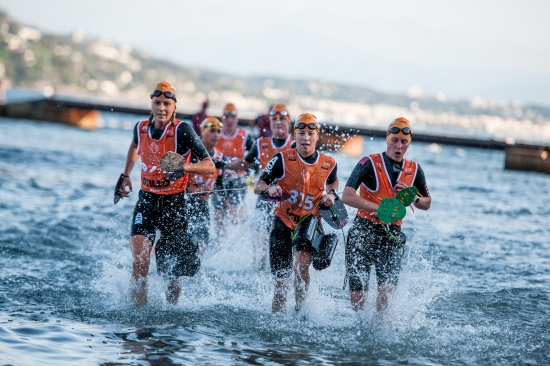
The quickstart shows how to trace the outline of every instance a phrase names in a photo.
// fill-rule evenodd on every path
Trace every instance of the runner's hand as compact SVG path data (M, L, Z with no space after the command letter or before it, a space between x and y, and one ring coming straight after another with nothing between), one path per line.
M281 187L277 185L273 186L269 186L267 189L267 193L268 193L270 197L279 197L281 196L283 192Z
M335 199L334 195L332 193L328 193L328 194L323 195L320 203L326 207L330 207L334 205Z
M395 193L399 192L400 190L408 187L407 185L402 182L397 182L395 186L394 185L394 189Z
M122 181L120 189L120 193L121 197L129 197L130 192L132 192L132 185L131 180L129 177L125 177Z

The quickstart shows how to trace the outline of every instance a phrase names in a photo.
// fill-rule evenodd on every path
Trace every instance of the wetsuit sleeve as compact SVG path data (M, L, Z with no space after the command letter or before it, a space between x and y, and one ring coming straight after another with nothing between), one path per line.
M214 190L217 191L217 195L225 197L226 195L226 193L223 180L223 171L222 174L219 175L214 184Z
M283 156L282 153L277 153L267 164L262 173L259 179L263 181L269 185L270 184L277 179L282 178L284 174Z
M138 121L134 127L133 132L133 143L138 144L138 127L139 123Z
M417 173L414 181L413 184L418 190L420 194L424 197L429 197L429 191L426 182L425 176L423 170L420 166L421 165L417 164Z
M189 162L194 163L198 163L200 161L196 155L195 154L191 154L191 161Z
M190 149L198 160L202 160L210 156L209 155L205 148L200 139L190 124L183 122L178 124L177 129L177 153L182 155L186 154Z
M255 163L258 158L259 154L258 153L258 145L257 140L255 141L253 145L248 151L244 159L247 162L251 164Z
M253 136L249 133L247 135L247 139L245 144L245 148L248 152L254 145L255 147L255 141Z
M368 188L375 190L376 186L376 179L373 167L372 161L369 157L364 157L355 167L347 181L346 186L353 188L356 191L363 182Z
M291 150L292 149L296 148L296 141L292 141L292 142L290 146Z
M330 184L334 183L337 179L337 165L336 163L333 169L329 175L327 179L326 184Z

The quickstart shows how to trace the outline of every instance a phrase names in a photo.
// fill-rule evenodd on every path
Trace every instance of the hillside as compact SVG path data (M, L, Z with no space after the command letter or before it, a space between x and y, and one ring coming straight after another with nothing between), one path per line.
M399 115L404 115L423 128L428 128L433 125L446 126L499 135L504 127L507 136L528 139L550 139L550 109L536 106L524 106L516 103L488 101L478 97L471 100L448 100L442 93L436 97L426 97L412 89L407 95L401 95L378 92L365 87L340 84L322 80L288 79L265 76L239 76L177 65L126 45L117 45L107 39L90 39L78 32L71 35L51 35L13 20L6 13L0 12L0 76L5 87L20 87L69 93L76 93L112 96L131 99L146 99L152 86L159 80L168 80L178 88L178 99L182 108L195 109L207 97L215 110L228 101L232 101L242 110L247 110L254 114L266 110L271 103L282 102L288 104L294 115L308 110L314 113L321 119L347 124L366 126L381 126Z

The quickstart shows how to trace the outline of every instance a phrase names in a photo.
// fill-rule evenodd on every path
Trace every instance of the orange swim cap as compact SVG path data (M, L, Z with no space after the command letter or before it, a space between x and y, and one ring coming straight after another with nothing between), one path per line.
M165 97L174 99L174 101L178 101L176 99L176 95L177 93L175 88L169 83L165 81L164 81L157 84L152 94L151 93L151 98L157 96L157 97L164 94Z
M163 92L168 91L169 91L175 94L177 93L175 88L168 82L166 81L162 81L156 85L155 90L159 90Z
M398 135L407 138L411 143L412 137L412 129L408 120L403 117L399 117L392 121L388 127L386 139L387 140L393 135ZM393 132L392 130L393 127Z
M305 114L301 114L295 122L294 125L294 130L298 129L298 124L303 123L309 128L309 125L313 123L316 127L319 132L320 132L320 124L317 120L316 116L310 113L303 113Z
M200 126L203 135L208 129L213 128L223 128L223 124L218 118L211 116L205 118L202 122Z
M288 110L285 104L280 103L274 105L269 112L269 118L271 119L278 115L290 121L290 115Z
M237 110L234 104L232 103L227 103L224 108L223 112L237 112Z

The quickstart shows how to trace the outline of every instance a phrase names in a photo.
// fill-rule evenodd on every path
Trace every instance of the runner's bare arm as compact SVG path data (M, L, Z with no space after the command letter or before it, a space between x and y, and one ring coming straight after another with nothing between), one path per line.
M137 145L133 141L128 150L125 168L123 174L126 176L123 180L121 186L121 197L128 197L130 192L132 192L132 185L131 181L129 177L132 170L139 157L137 153Z
M255 183L254 188L254 192L255 194L259 194L266 190L269 186L266 182L262 180L259 180Z
M357 194L356 190L351 187L347 186L344 189L342 196L342 202L347 205L354 208L361 209L368 211L375 212L379 209L379 205L373 202L370 202L364 199Z
M419 197L418 201L413 203L416 208L423 210L427 210L430 208L431 204L431 196L427 196L429 197Z
M277 197L281 196L283 192L281 187L278 185L268 185L265 181L261 180L258 180L255 185L254 188L254 192L255 194L259 194L267 190L268 193L270 197Z
M185 172L187 172L199 174L213 174L215 171L215 166L211 158L207 157L197 163L187 163L183 164L183 168Z

